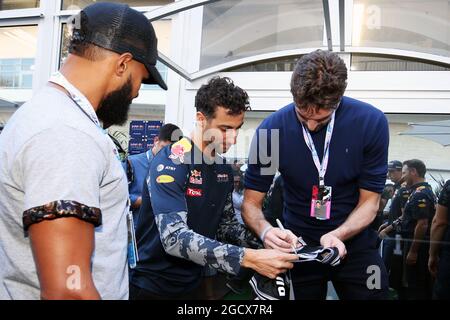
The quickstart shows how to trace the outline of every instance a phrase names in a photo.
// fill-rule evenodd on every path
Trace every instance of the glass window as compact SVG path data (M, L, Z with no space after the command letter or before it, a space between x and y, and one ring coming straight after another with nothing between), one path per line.
M32 79L36 52L37 34L37 26L16 26L14 27L0 27L0 42L3 46L0 46L0 96L7 98L13 101L21 101L21 97L13 93L10 89L32 89Z
M41 5L39 0L0 0L0 10L24 9L29 8L37 8Z
M275 72L288 72L293 71L296 63L300 56L294 56L292 57L285 57L267 60L254 62L249 64L241 65L237 67L230 68L224 71L231 72L266 72L270 71Z
M450 0L425 1L417 0L355 0L353 7L352 46L392 48L415 51L445 56L450 56Z
M322 1L290 0L269 1L253 0L225 0L210 4L204 6L203 19L200 67L202 69L238 59L265 53L301 48L308 48L323 47L324 27L324 18Z
M350 70L353 71L450 71L450 67L436 62L424 61L417 59L405 57L373 54L363 54L355 53L351 55L351 63ZM296 63L300 56L294 56L292 57L284 57L254 62L252 63L226 69L225 71L230 72L289 72L293 71Z
M404 57L376 55L370 54L352 54L351 59L351 65L350 70L353 71L450 71L450 67L436 63L431 63L428 61L423 61L416 59L409 59Z
M168 4L174 2L174 0L130 0L126 1L114 0L110 0L107 2L125 3L132 7L145 6L160 6ZM98 2L94 0L62 0L62 10L79 10L93 3Z

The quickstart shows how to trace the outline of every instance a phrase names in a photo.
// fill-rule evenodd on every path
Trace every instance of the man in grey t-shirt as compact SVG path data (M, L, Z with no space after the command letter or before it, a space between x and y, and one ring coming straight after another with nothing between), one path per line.
M132 99L137 96L141 83L152 83L168 89L155 67L157 55L157 41L153 28L144 15L122 4L99 3L87 7L68 21L73 30L68 57L59 73L52 76L48 84L13 115L0 136L0 299L128 299L127 248L127 232L126 221L128 194L126 178L113 143L98 122L121 125L125 122Z

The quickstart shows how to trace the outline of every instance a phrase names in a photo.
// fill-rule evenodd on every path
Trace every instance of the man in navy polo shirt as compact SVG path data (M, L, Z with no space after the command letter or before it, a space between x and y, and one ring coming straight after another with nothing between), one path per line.
M405 205L403 214L401 218L401 233L404 240L403 251L403 284L405 289L400 298L410 300L423 300L431 298L431 281L427 266L430 236L430 228L431 222L435 214L435 205L436 199L431 185L425 181L426 167L422 161L417 159L412 159L404 162L402 171L404 180L410 188L410 195Z
M389 136L387 119L381 111L366 103L343 96L347 83L347 69L342 59L333 52L317 50L300 58L292 75L291 86L294 101L265 119L258 128L252 143L249 159L249 164L245 177L245 192L243 210L244 221L261 237L266 247L289 251L300 235L310 245L321 245L325 247L337 247L343 260L339 266L334 267L317 263L297 264L292 271L293 285L296 299L325 299L327 291L327 282L332 281L340 299L385 299L388 283L384 264L376 248L377 238L376 232L368 227L376 216L381 193L386 183ZM265 194L269 188L276 169L280 170L284 183L284 222L289 232L271 226L264 218L261 208Z
M262 246L259 240L236 219L232 205L233 176L232 169L220 155L228 150L236 141L237 133L243 122L244 114L248 107L248 95L240 88L234 85L230 79L217 77L212 79L198 90L195 102L196 110L196 126L190 139L186 138L162 149L155 157L150 166L149 176L147 180L148 192L144 194L136 230L136 234L139 259L136 268L131 270L130 291L130 299L197 299L196 291L201 281L202 266L207 266L234 275L240 271L241 267L250 268L266 276L271 278L293 267L292 261L298 260L297 256L272 249L254 249Z

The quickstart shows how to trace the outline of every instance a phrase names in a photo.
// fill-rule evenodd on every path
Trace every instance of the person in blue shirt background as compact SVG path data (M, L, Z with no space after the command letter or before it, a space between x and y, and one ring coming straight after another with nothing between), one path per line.
M158 136L154 138L154 146L146 152L129 156L128 161L122 163L126 172L128 172L130 201L133 214L136 221L136 213L138 212L142 202L142 193L144 182L148 174L150 164L156 154L164 147L170 144L170 143L178 141L183 134L177 125L169 123L161 126Z
M232 168L221 155L236 143L237 133L243 124L245 112L249 108L248 95L228 78L215 77L200 87L195 98L196 116L196 124L190 138L186 137L175 143L162 149L155 157L151 164L148 177L146 181L148 185L139 214L139 220L136 227L136 235L139 259L135 268L130 270L130 300L151 299L190 299L201 298L198 289L202 279L203 265L235 276L244 268L252 269L272 279L294 266L292 262L298 260L298 255L282 252L275 249L261 249L262 244L256 236L237 220L232 204L233 178Z
M258 128L250 148L249 163L245 176L245 193L242 213L244 221L263 240L265 247L289 251L300 235L310 245L321 245L325 247L337 247L343 260L339 266L335 267L313 263L297 265L291 270L295 299L326 299L327 282L331 280L340 299L387 299L388 280L384 264L376 248L377 233L368 227L376 216L381 193L384 188L387 174L389 131L387 119L381 111L366 103L344 96L347 83L347 69L343 60L336 53L318 50L301 57L297 63L291 78L291 90L294 102L282 108L265 119ZM261 211L263 199L278 168L284 181L284 208L283 217L287 231L271 226Z

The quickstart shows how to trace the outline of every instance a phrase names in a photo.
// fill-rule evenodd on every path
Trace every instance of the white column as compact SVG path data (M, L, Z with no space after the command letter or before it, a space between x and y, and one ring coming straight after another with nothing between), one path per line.
M41 2L41 8L44 15L39 19L38 28L37 51L35 61L35 72L33 78L33 90L34 92L43 86L47 81L52 71L52 69L55 64L55 59L59 59L58 55L60 51L57 47L59 34L59 28L55 28L56 23L59 21L58 17L55 15L59 8L60 2L59 0L46 0Z

